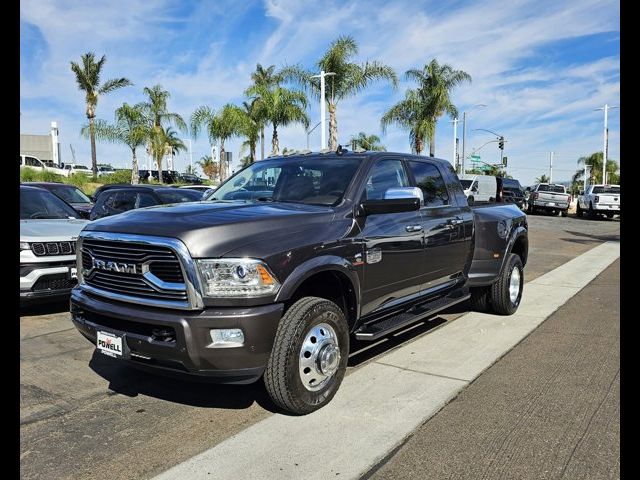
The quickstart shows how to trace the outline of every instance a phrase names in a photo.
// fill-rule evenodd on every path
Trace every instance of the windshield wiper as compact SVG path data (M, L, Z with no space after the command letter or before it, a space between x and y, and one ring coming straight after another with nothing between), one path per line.
M255 199L257 200L255 201L268 202L274 202L274 201L273 197L259 197Z

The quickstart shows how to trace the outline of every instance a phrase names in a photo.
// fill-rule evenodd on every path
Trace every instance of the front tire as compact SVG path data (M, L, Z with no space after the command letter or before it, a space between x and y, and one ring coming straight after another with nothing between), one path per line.
M589 208L588 215L590 219L596 219L596 214L592 203L590 203Z
M280 321L273 347L264 375L264 382L266 389L274 403L285 410L298 415L308 414L329 403L337 391L345 375L349 350L349 334L347 322L343 312L336 304L326 299L315 297L303 297L292 305Z
M577 217L580 217L580 219L583 215L583 211L580 206L579 202L578 201L576 211Z
M517 311L521 300L523 288L524 280L523 264L519 256L512 253L507 259L505 265L496 282L491 286L490 293L490 300L492 307L494 313L502 315L511 315Z

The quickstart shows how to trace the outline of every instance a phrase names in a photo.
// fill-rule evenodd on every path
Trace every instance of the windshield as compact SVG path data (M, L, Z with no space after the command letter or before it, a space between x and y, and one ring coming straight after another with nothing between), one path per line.
M55 219L80 218L78 214L68 205L53 194L48 191L34 188L21 188L20 193L20 219Z
M464 190L468 190L472 183L472 180L460 180L460 182Z
M165 203L177 203L198 201L202 200L202 192L197 191L193 190L183 189L176 189L171 191L165 190L156 190L156 192L161 199Z
M72 167L75 169L88 170L88 167L87 167L83 165L76 165Z
M249 202L262 201L273 201L299 203L311 205L332 206L340 201L360 164L360 158L316 158L293 157L260 161L252 164L225 182L206 200L232 200Z
M68 203L89 204L92 202L82 191L77 188L63 187L53 187L52 190L54 194Z
M507 178L503 179L503 189L520 190L521 186L518 180L510 179L505 179Z
M620 187L618 186L595 186L593 189L593 193L596 194L620 194Z
M538 190L540 192L544 192L561 193L565 193L565 187L561 185L555 185L543 184L545 185L540 184Z

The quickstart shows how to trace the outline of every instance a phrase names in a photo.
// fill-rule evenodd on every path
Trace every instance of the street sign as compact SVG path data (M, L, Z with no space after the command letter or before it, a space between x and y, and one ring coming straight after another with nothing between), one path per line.
M479 155L472 155L471 154L470 159L475 162L479 162L481 158L481 156Z

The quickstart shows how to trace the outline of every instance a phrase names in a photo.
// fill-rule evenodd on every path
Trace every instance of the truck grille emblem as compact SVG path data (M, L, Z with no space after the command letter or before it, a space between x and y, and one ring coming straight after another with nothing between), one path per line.
M106 261L93 258L92 263L93 268L100 270L116 272L120 273L137 274L137 268L136 264L121 263L112 261Z

